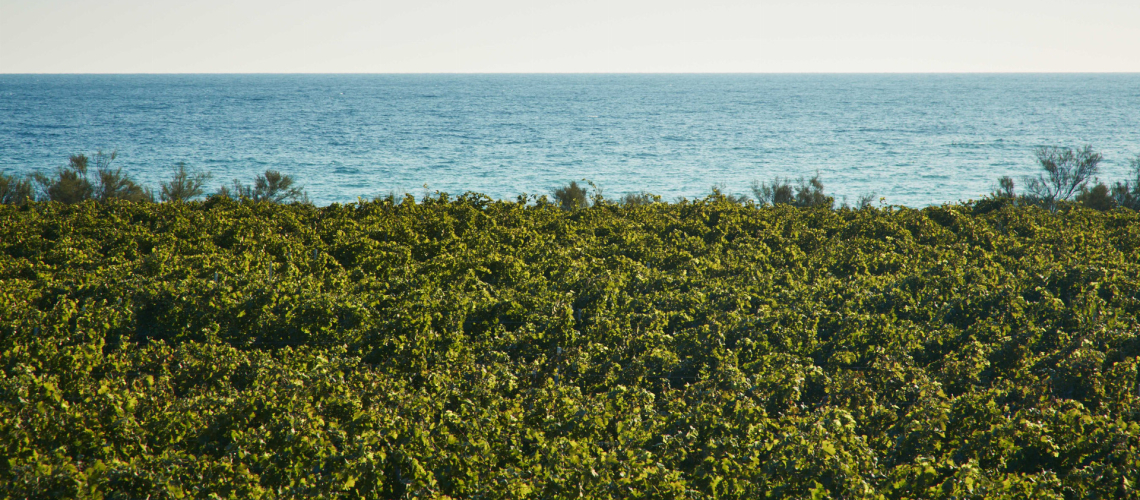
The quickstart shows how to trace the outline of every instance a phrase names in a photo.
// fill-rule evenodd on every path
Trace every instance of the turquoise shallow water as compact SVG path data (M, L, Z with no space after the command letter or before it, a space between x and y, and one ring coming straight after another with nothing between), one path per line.
M0 171L17 173L62 166L70 153L118 149L118 165L146 184L157 185L177 160L212 171L216 185L272 168L297 176L316 203L344 202L394 191L420 194L424 188L456 193L472 190L498 198L513 198L520 193L545 193L567 181L590 178L613 197L641 189L671 198L700 196L719 183L729 192L747 193L751 180L819 173L830 193L851 198L873 191L890 203L917 206L974 198L990 190L997 176L1032 174L1034 145L1092 145L1106 155L1100 178L1111 181L1125 178L1129 159L1140 153L1140 74L1074 75L943 75L0 75Z

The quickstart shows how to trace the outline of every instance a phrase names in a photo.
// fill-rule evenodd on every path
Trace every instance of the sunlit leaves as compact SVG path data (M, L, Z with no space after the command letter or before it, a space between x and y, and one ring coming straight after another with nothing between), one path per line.
M575 211L470 196L322 207L221 201L180 204L36 204L0 207L0 444L9 454L0 465L0 490L9 497L225 497L744 498L1068 498L1136 496L1140 470L1140 220L1135 213L1007 207L976 215L970 206L841 210L743 206L714 200L622 207L603 204Z

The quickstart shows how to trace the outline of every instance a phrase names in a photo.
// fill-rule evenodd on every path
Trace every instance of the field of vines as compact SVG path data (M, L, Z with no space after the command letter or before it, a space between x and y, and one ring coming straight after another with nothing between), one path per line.
M742 205L719 199L568 210L545 204L437 195L327 207L240 202L219 198L194 203L36 203L0 207L0 473L0 497L13 498L687 498L1140 498L1140 212L1119 209L1103 213L1071 205L1058 210L974 203L925 208L812 209Z

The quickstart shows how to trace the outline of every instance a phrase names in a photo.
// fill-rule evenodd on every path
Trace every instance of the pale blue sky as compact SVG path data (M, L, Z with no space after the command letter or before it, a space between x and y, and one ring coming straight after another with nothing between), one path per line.
M625 0L523 1L202 0L173 2L162 0L0 0L0 73L76 73L443 72L1140 72L1140 0L832 1Z

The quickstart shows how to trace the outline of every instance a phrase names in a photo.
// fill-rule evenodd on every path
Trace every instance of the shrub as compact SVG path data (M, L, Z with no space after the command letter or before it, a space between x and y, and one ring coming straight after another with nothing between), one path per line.
M1001 176L998 181L998 185L995 190L991 194L991 198L1016 198L1015 187L1015 183L1013 178L1009 176Z
M400 203L403 198L397 195L394 190L390 190L387 194L378 194L374 196L372 201L375 203L386 203L390 205L396 205Z
M626 193L619 201L622 205L631 206L642 206L662 202L662 196L649 193L644 191L637 193Z
M161 200L165 202L184 202L189 201L204 194L204 187L207 180L211 177L211 173L198 170L188 170L185 162L180 162L175 165L171 181L160 183L161 191Z
M861 210L873 206L873 203L876 197L876 193L872 191L859 195L853 208L858 210ZM850 209L852 208L847 202L847 198L845 195L843 201L841 208Z
M795 195L794 190L789 180L776 177L769 183L762 183L753 180L752 187L753 194L761 205L793 204L795 200Z
M824 186L818 174L818 173L809 180L799 179L799 185L796 190L796 197L794 205L798 207L821 207L832 208L835 199L824 194Z
M589 197L592 205L596 206L600 206L608 203L604 196L602 188L593 182L588 180L584 180L590 187L594 191Z
M709 199L713 201L723 201L736 204L744 204L749 201L746 195L725 194L725 185L713 185L710 189Z
M77 203L91 199L96 191L88 176L88 157L83 154L70 156L68 166L57 168L52 176L41 173L36 173L33 178L43 191L44 197L48 200L61 202L67 204ZM96 155L97 162L103 163L104 155L100 152ZM116 154L111 153L112 160ZM109 165L109 159L105 162Z
M753 193L761 204L786 204L798 207L824 207L831 208L834 204L834 198L826 195L818 173L809 179L799 178L794 185L787 179L774 178L771 183L759 183L754 181L752 185Z
M870 192L860 195L857 201L857 208L862 209L867 208L872 206L872 204L876 197L876 192Z
M1140 210L1140 154L1134 159L1130 160L1131 167L1134 171L1134 179L1124 181L1115 183L1112 189L1112 197L1117 205L1134 210Z
M95 192L95 198L99 201L108 201L112 199L119 199L136 202L153 202L155 198L152 191L137 184L122 172L121 168L113 170L109 169L99 169L96 174L98 179Z
M1116 207L1116 202L1111 193L1109 188L1103 183L1098 182L1091 190L1086 187L1082 187L1080 192L1076 197L1076 201L1089 208L1101 211L1109 211Z
M1103 158L1101 154L1096 152L1089 145L1079 149L1052 147L1038 147L1035 151L1036 158L1044 172L1036 177L1026 178L1028 200L1042 205L1054 211L1058 202L1069 200L1087 185L1088 181L1096 175L1099 163Z
M99 151L94 155L95 169L95 181L90 178L90 158L83 154L72 155L67 166L57 168L52 175L37 173L32 177L42 190L45 199L70 204L78 203L89 200L105 201L117 199L139 202L153 201L154 197L151 191L137 184L127 175L123 173L121 168L112 169L111 164L117 157L117 152L105 153Z
M246 199L256 202L264 201L272 203L288 203L292 202L309 203L307 195L301 186L295 185L295 180L292 176L284 174L274 170L267 170L264 174L260 174L256 177L253 186L246 185L235 179L230 189L222 185L216 195L218 196L241 199Z
M34 191L31 180L27 177L18 177L0 173L0 203L17 205L26 203L34 200Z
M585 208L589 206L589 202L587 196L587 190L575 181L571 181L568 185L558 188L553 191L553 196L557 204L564 210L571 210L579 208Z

